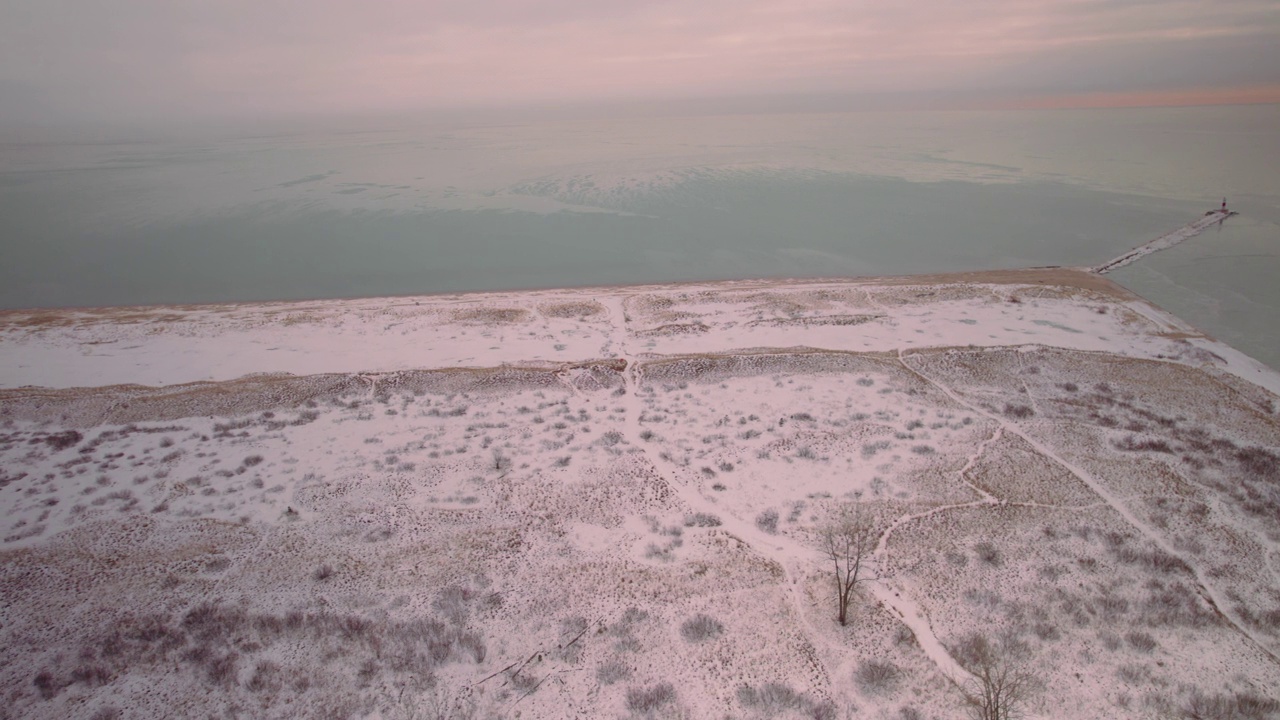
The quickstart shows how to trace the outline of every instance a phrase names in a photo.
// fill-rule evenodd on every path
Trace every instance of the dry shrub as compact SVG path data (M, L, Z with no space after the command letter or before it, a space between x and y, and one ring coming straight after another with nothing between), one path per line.
M687 642L699 643L719 637L724 631L723 625L715 619L705 614L698 614L684 622L681 627L681 634Z
M632 673L629 667L617 660L613 660L600 665L597 669L597 679L603 685L610 685L630 677Z
M1005 403L1003 410L1003 414L1007 417L1015 419L1025 419L1033 416L1035 412L1029 405L1019 404Z
M758 689L748 686L741 686L737 693L739 702L745 707L761 711L771 717L790 711L804 708L810 702L801 694L796 692L786 684L773 682L766 684Z
M650 715L660 710L675 701L676 691L670 683L662 683L648 688L638 687L629 688L626 695L626 707L634 712Z
M549 303L542 305L539 309L544 316L559 318L574 318L595 315L604 311L604 307L594 301L568 301L570 302Z
M96 687L116 682L135 673L148 673L183 666L209 687L229 694L242 689L259 695L267 704L287 685L286 677L306 678L319 667L310 658L319 658L320 665L336 662L360 668L363 661L376 674L388 671L428 679L436 668L448 663L481 662L486 654L482 637L459 626L428 617L400 621L334 613L293 611L283 615L251 613L242 607L203 602L176 618L160 614L136 616L124 613L109 618L96 628L87 628L74 664L64 668L55 662L42 668L31 680L41 698L51 700L71 685ZM284 657L296 658L289 668L282 667L258 654L271 652L274 660ZM241 683L241 667L253 667L246 683ZM359 686L377 685L370 676Z
M458 322L488 324L509 324L524 321L530 314L527 310L516 308L473 308L475 309L460 310L454 313L454 320Z
M1157 643L1151 635L1143 632L1134 631L1126 634L1126 639L1130 645L1141 652L1150 653L1157 647Z
M763 531L770 534L776 534L779 515L777 511L773 509L769 509L762 512L756 517L755 522L756 526Z
M1206 695L1197 690L1191 694L1182 710L1183 717L1189 720L1267 720L1280 714L1280 702L1272 698L1265 698L1248 692L1234 695Z
M684 517L684 527L718 527L723 523L718 516L709 513L697 512L698 513L688 514Z
M876 694L891 689L896 683L899 676L899 669L890 662L873 660L864 662L860 665L855 675L857 683L864 692L870 694Z
M980 560L994 567L1000 565L1002 561L1001 555L998 549L989 543L983 542L975 546L975 551Z

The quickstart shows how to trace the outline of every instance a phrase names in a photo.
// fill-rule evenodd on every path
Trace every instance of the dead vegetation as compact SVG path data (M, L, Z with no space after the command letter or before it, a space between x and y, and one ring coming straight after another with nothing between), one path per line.
M340 691L363 706L376 706L379 694L371 690L374 681L423 692L435 685L435 672L451 663L475 664L483 661L488 650L484 639L461 624L470 608L465 590L443 592L437 606L446 609L442 616L398 620L323 611L255 612L238 605L216 602L202 603L179 614L118 612L81 636L72 653L61 649L32 650L21 659L36 666L27 683L41 701L51 701L70 689L109 686L128 677L162 678L174 671L185 674L190 683L218 693L228 704L249 701L261 710L271 713L301 702L313 682L323 679L329 691Z

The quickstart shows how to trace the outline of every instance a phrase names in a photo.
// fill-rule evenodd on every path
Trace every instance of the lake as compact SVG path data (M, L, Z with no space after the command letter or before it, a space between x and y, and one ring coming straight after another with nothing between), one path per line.
M841 113L480 122L390 119L246 131L138 133L122 136L7 133L0 150L0 308L304 299L760 277L821 277L927 273L1048 265L1095 265L1196 218L1226 197L1240 215L1200 236L1114 273L1113 279L1272 367L1280 367L1280 340L1274 330L1280 296L1280 105L1094 110Z

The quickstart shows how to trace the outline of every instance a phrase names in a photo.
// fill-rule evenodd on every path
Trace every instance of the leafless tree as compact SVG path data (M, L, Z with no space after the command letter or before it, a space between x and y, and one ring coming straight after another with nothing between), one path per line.
M971 717L975 720L1014 720L1021 717L1023 706L1032 687L1033 677L1014 663L996 662L979 667L968 696Z
M966 690L970 716L975 720L1015 720L1023 716L1024 707L1030 695L1040 687L1037 678L1025 667L1027 648L1014 637L1002 637L997 643L989 643L984 635L974 634L961 641L954 650L958 660L969 667L974 676Z
M841 625L847 624L848 608L852 594L858 583L877 578L865 566L874 552L878 539L874 518L861 503L856 502L844 506L837 511L835 515L821 530L822 547L833 567L838 599L838 619Z

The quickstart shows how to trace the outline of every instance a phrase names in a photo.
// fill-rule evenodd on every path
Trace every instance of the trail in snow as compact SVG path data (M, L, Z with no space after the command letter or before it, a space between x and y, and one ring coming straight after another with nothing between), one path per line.
M1004 427L999 425L990 437L983 441L957 472L958 478L981 497L974 501L934 507L921 512L903 515L892 522L881 535L873 556L878 567L886 567L890 539L895 531L910 523L954 510L997 506L1001 505L1074 510L1083 510L1106 505L1102 503L1079 506L1064 506L1030 502L1011 502L997 497L968 480L967 474L991 445L1003 437ZM918 641L946 676L960 686L976 678L956 662L934 634L930 619L920 606L909 597L903 587L894 588L882 580L874 586L875 595L916 633Z
M907 362L908 355L899 350L898 355L899 362L907 369L940 390L953 400L972 411L998 423L1007 431L1016 435L1025 441L1040 454L1068 471L1084 483L1113 510L1118 513L1132 526L1166 553L1179 559L1192 571L1202 596L1206 598L1214 608L1260 651L1280 664L1280 657L1252 632L1235 616L1225 598L1207 579L1204 573L1151 527L1136 516L1115 496L1088 472L1061 457L1017 426L977 405L967 402L949 387Z
M849 651L843 644L828 640L829 633L813 625L806 612L802 581L810 572L825 573L826 569L819 564L827 559L816 550L784 536L767 534L749 522L723 513L720 508L683 483L670 478L667 483L684 504L692 510L714 514L721 519L723 529L733 534L761 555L775 562L783 569L785 585L795 614L812 645L825 647L844 663ZM890 586L879 580L868 583L877 600L912 631L921 649L945 677L963 687L973 676L961 667L936 637L926 612L902 588ZM613 351L626 362L624 381L627 392L626 426L630 440L644 451L656 468L666 466L674 470L675 464L649 453L645 442L638 437L643 429L639 419L645 407L639 393L643 370L627 351L628 335L625 323L625 296L615 296L604 301L615 331ZM830 680L831 671L823 666L822 670ZM998 502L993 498L977 504L987 504ZM971 458L964 471L971 467L976 458ZM673 478L674 472L665 472L665 477ZM996 437L983 443L983 449ZM939 512L948 508L934 508Z
M816 559L816 552L785 537L766 534L752 525L722 511L719 507L674 478L675 472L663 472L667 483L683 504L695 512L705 512L721 518L721 528L735 536L756 552L779 565L784 573L784 585L794 613L812 646L826 646L828 650L843 655L847 649L826 639L826 634L813 626L804 610L801 581L805 575L794 566L807 558ZM625 421L629 440L643 451L656 468L666 467L674 471L675 464L654 455L639 436L643 429L640 419L645 407L639 392L643 373L635 358L628 353L628 335L625 323L625 296L614 296L605 303L615 330L614 352L627 362L624 372L627 411ZM821 669L829 685L832 680L830 670L823 665Z
M1174 231L1161 236L1093 269L1095 273L1104 274L1127 265L1155 252L1175 246L1199 234L1212 225L1223 222L1236 212L1218 210L1211 213Z
M892 587L884 577L873 585L873 591L878 599L893 611L895 615L915 633L918 642L944 675L960 686L966 684L975 677L962 667L950 654L937 638L929 618L919 603L915 602L902 586ZM985 452L988 446L1002 438L1002 429L998 427L992 436L982 442L957 473L959 479L971 488L980 499L972 502L933 507L925 511L901 516L892 522L881 535L872 556L877 567L882 569L887 566L888 545L893 532L905 524L951 510L1000 504L1000 500L968 480L967 473Z

